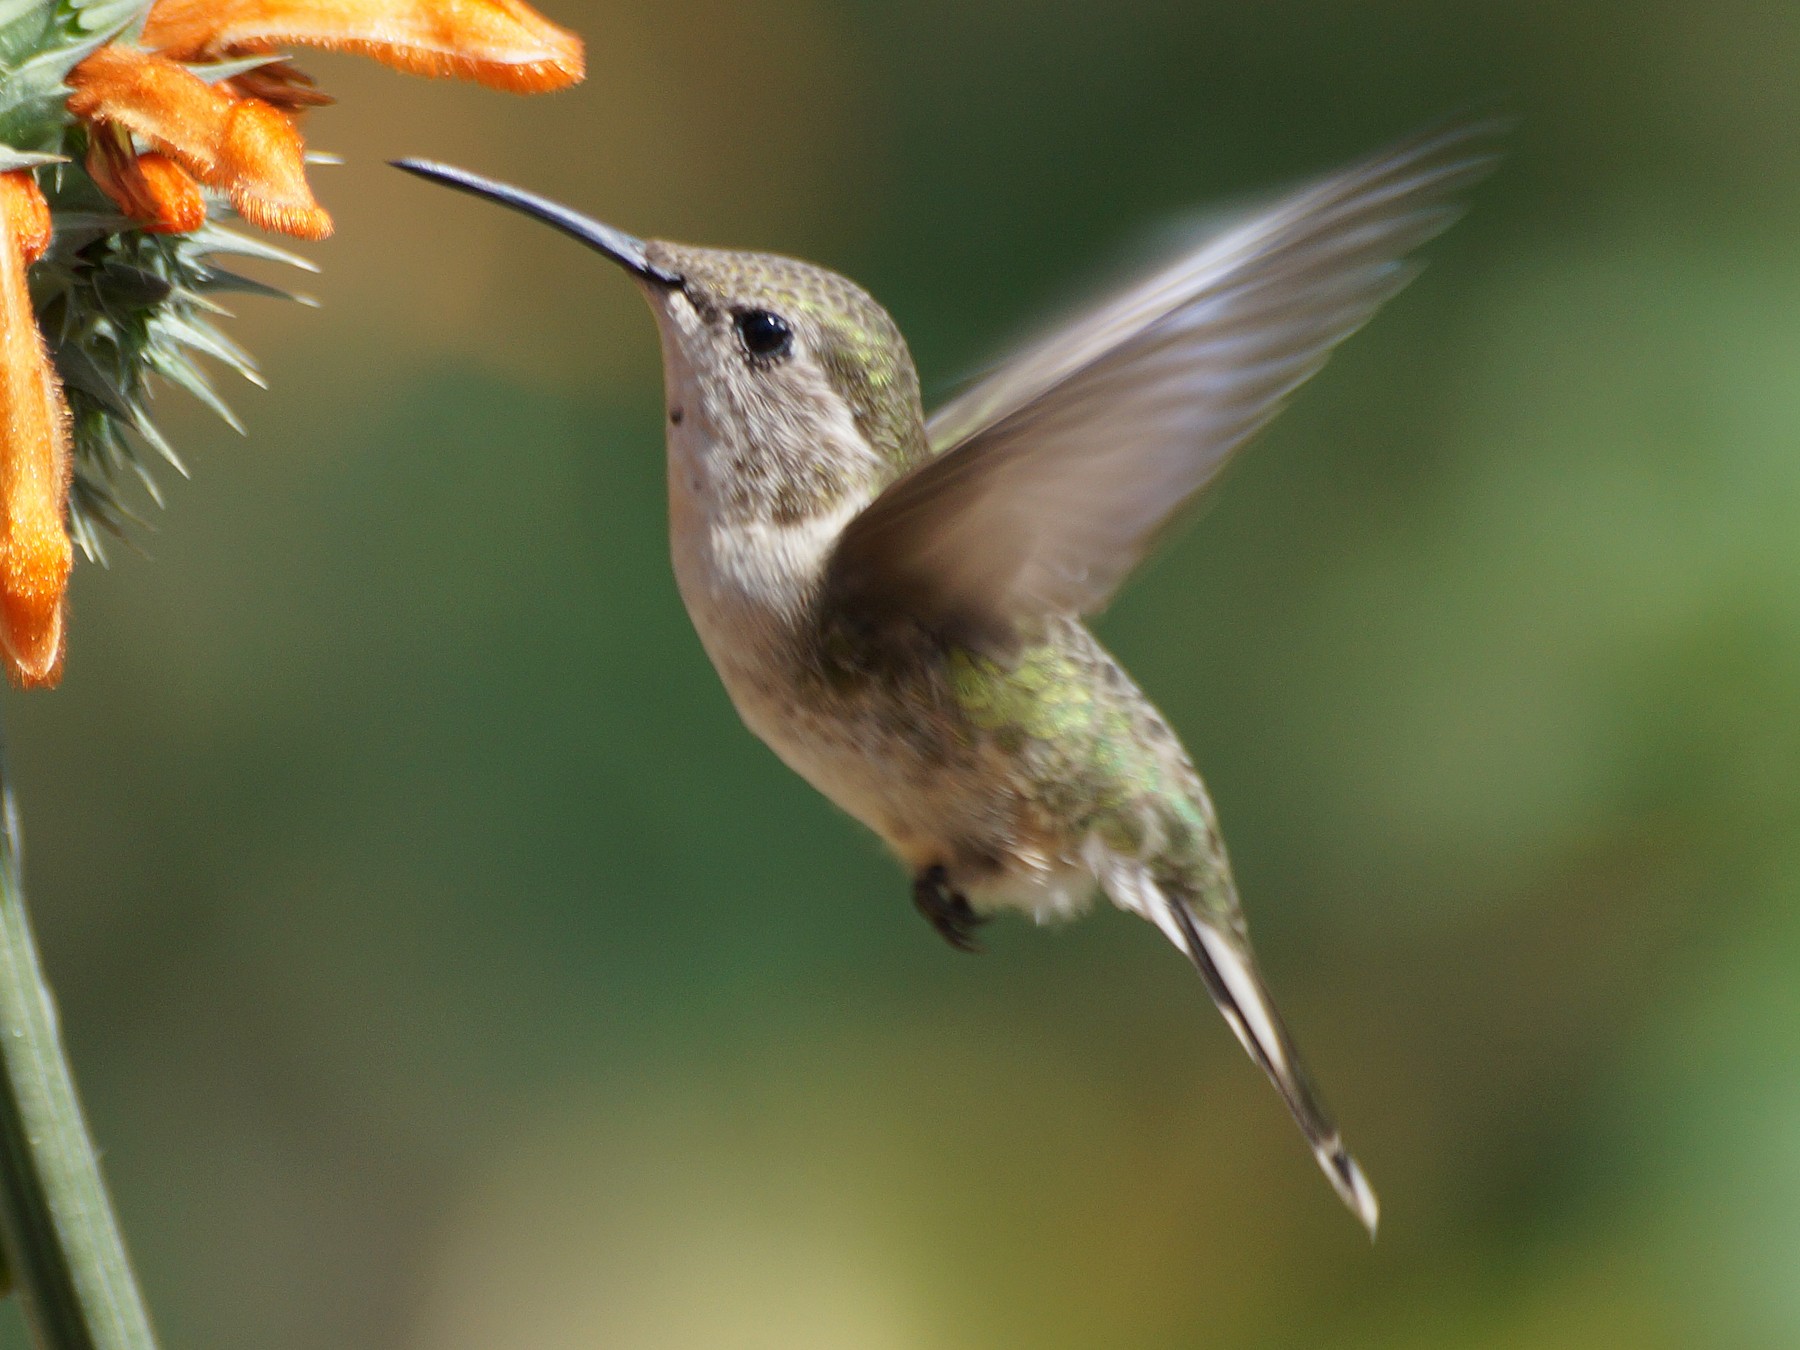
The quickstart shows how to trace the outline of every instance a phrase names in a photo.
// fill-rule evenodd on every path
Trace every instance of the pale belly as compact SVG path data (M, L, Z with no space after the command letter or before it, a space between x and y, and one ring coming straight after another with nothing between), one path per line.
M994 815L993 791L984 787L978 754L947 752L922 711L890 706L872 709L855 701L821 701L816 691L765 672L734 669L734 661L714 662L743 723L789 767L834 804L878 834L903 861L916 869L934 864L947 847L945 822Z
M753 577L741 552L722 567L721 549L703 556L676 548L677 580L696 631L744 724L788 766L835 805L876 833L912 874L942 864L977 909L1017 908L1046 920L1081 912L1094 895L1095 873L1084 858L1085 840L1066 838L1041 808L1020 762L991 738L966 723L945 682L924 670L905 688L882 684L847 691L823 679L796 632L801 625L789 616L805 610L789 586L804 568ZM765 548L753 561L765 567L771 556Z
M1021 786L1019 766L994 746L945 723L946 711L927 689L913 702L883 698L880 706L830 702L763 668L749 669L729 656L714 663L744 724L788 766L835 805L876 833L912 875L937 864L949 868L958 888L983 912L1006 908L1024 911L1041 921L1072 917L1087 908L1095 892L1095 873L1084 856L1083 840L1065 839Z

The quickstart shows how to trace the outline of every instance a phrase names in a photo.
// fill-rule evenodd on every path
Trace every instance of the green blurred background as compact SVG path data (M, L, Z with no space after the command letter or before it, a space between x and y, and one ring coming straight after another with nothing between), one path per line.
M324 57L305 62L342 101L311 120L311 141L349 159L314 176L340 235L318 248L320 312L248 301L232 331L261 356L273 390L234 394L252 433L241 442L176 394L164 414L193 467L138 555L79 572L65 687L6 701L36 913L92 1117L145 1286L170 1347L721 1350L1788 1347L1800 1344L1800 799L1800 14L1791 3L1348 3L569 0L546 8L588 39L590 78L571 94L526 101ZM1064 931L1001 924L981 961L951 954L911 911L901 873L740 729L683 615L666 566L658 362L651 320L616 271L524 221L395 174L384 158L425 153L517 179L637 232L813 257L867 283L906 328L933 397L1184 213L1334 166L1456 109L1500 96L1524 117L1508 160L1414 286L1353 341L1243 460L1209 510L1105 616L1100 630L1182 728L1218 799L1269 974L1385 1204L1382 1240L1371 1251L1181 961L1150 927L1111 912Z

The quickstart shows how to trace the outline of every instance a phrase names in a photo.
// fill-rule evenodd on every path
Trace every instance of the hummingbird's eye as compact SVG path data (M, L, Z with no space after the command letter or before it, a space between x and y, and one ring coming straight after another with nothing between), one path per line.
M791 347L793 338L792 329L784 319L769 311L757 309L741 312L736 316L735 325L746 350L754 358L773 359L786 354Z

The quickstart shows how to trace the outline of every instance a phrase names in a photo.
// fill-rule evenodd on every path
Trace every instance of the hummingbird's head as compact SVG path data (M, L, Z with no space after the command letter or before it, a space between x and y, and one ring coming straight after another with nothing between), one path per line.
M888 314L859 286L824 268L778 256L639 240L536 195L444 165L405 159L398 167L520 210L569 234L623 267L640 285L658 323L665 364L672 474L680 474L715 510L785 523L831 515L863 502L927 452L917 376L902 335Z
M755 494L759 478L772 478L777 516L837 508L848 497L865 499L926 452L917 376L904 339L889 315L860 287L828 269L785 257L649 241L644 247L647 265L679 282L638 274L661 333L670 419L692 424L692 437L671 437L704 446L739 494Z

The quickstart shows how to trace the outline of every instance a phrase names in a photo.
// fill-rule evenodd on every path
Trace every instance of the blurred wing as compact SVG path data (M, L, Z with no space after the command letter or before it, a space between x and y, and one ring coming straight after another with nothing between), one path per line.
M932 444L949 448L896 481L848 526L831 562L829 599L864 623L901 618L957 632L971 642L1009 644L1020 620L1099 609L1147 550L1157 531L1357 328L1414 274L1403 256L1447 227L1462 211L1456 197L1492 167L1499 124L1486 121L1423 135L1296 192L1017 358L934 415L929 426Z

